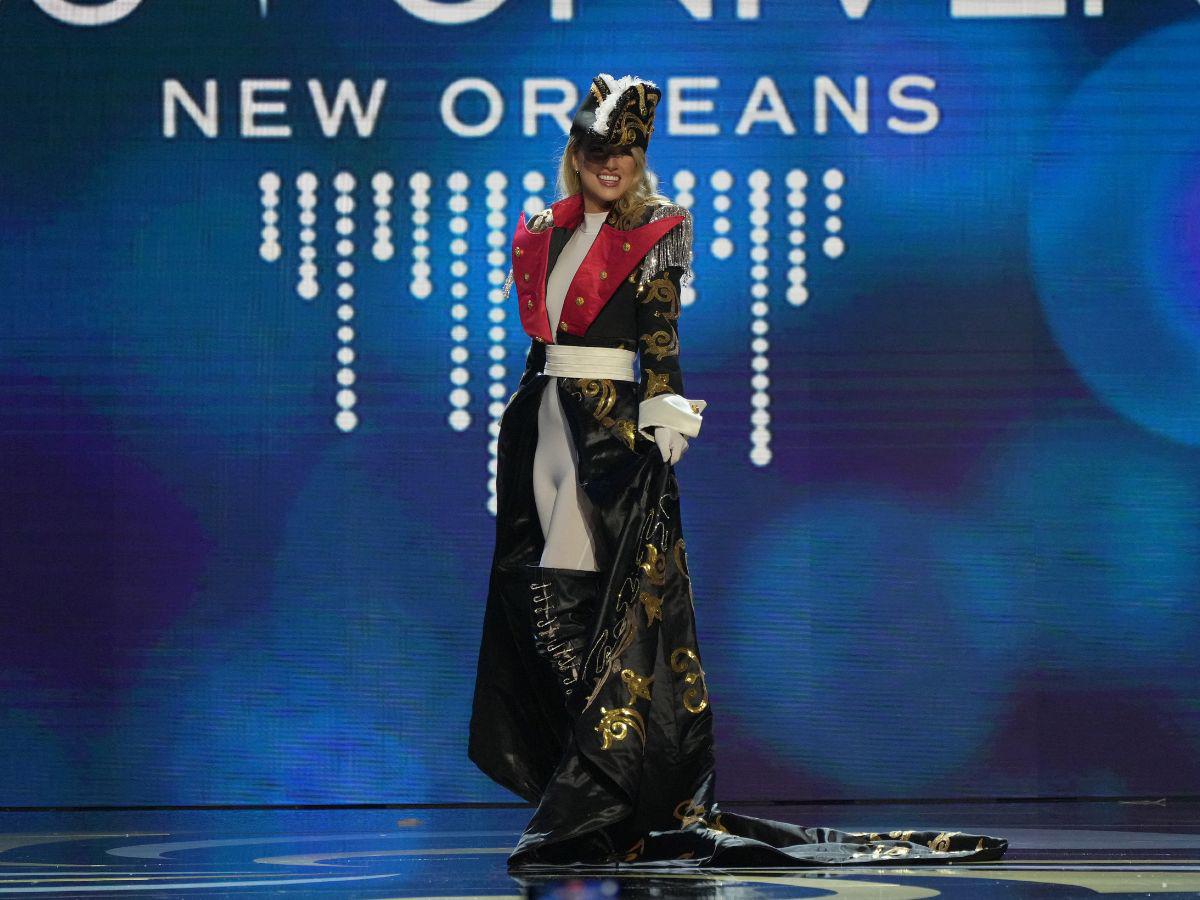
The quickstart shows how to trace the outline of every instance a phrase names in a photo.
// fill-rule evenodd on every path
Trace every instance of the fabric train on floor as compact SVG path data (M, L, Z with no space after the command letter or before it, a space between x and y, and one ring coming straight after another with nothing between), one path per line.
M556 385L579 460L579 479L597 513L600 571L595 620L579 663L581 691L575 703L564 703L556 674L537 651L530 571L539 561L543 540L533 500L532 461L537 442L537 408L550 378L539 373L521 384L504 414L498 449L497 541L491 568L469 738L469 756L489 777L537 807L509 860L511 870L663 867L784 867L975 862L998 859L1008 847L1003 838L949 831L894 830L883 833L855 833L756 818L722 810L715 801L713 710L698 642L676 475L651 440L619 423L637 420L637 384L618 380L559 378Z

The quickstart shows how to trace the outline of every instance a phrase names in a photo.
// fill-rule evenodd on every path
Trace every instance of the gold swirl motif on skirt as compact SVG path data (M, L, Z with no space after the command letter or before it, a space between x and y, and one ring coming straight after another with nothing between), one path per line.
M661 586L665 584L666 576L666 556L652 543L647 543L645 557L639 565L652 585Z
M729 833L726 827L721 823L719 814L710 821L705 816L706 809L703 804L696 803L693 798L689 798L682 801L676 806L673 813L674 817L680 821L680 828L685 828L692 824L699 823L712 830L724 833Z
M628 704L632 706L639 697L651 701L650 685L654 679L654 675L643 676L639 675L633 670L629 668L624 668L621 673L622 680L625 682L630 693Z
M613 421L608 415L616 403L616 388L612 379L594 379L580 378L575 381L583 397L592 398L598 398L592 410L593 417L610 428Z
M662 621L662 598L655 595L643 589L640 593L639 599L645 609L647 620L646 624L648 628L655 619Z
M678 803L673 812L674 817L680 821L680 827L685 828L689 825L696 823L705 823L704 813L706 809L704 805L695 802L691 797Z
M595 404L592 408L592 416L603 426L611 430L630 450L634 449L636 427L634 421L627 419L614 419L609 414L616 404L617 392L613 379L593 379L581 378L576 380L577 389L576 396L587 405L586 400L595 399Z
M687 647L679 647L672 652L670 660L671 668L678 673L687 673L684 679L685 683L692 686L683 694L683 706L690 712L696 714L701 712L708 707L708 693L704 674L697 654L691 649ZM689 671L694 662L695 671Z
M685 539L681 537L677 539L673 549L673 556L677 570L686 577L690 582L690 573L687 566L685 546Z
M634 449L635 439L635 425L633 421L628 419L618 419L614 427L614 431L629 449Z
M653 542L646 542L644 559L639 563L639 567L651 585L658 587L665 585L666 579L666 557ZM662 598L651 591L640 589L639 594L639 599L645 609L647 618L647 628L655 619L662 620Z
M644 746L645 740L644 718L636 710L628 707L620 707L609 710L602 706L600 722L596 725L594 730L602 734L602 749L608 750L614 741L624 741L627 737L630 729L636 732Z
M940 833L931 841L926 845L936 851L946 851L950 850L951 844L950 838L956 834L962 833L954 830L953 832L944 832Z
M638 839L625 853L622 861L627 862L632 862L637 860L644 851L645 843L645 837Z
M637 603L640 598L652 622L652 608L656 604L661 605L661 599L651 595L649 605L643 595L640 562L636 557L618 591L614 607L615 624L603 630L595 638L584 662L584 671L595 674L596 682L585 703L588 708L596 700L609 678L621 668L621 656L632 644L639 629ZM656 534L666 532L665 523L660 519L668 516L662 505L669 495L666 491L657 505L647 513L638 537L638 544L654 544Z

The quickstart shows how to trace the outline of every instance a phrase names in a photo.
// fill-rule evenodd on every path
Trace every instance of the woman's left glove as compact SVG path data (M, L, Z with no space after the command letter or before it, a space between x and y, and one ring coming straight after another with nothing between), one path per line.
M664 426L655 426L654 431L654 439L662 455L664 461L674 464L678 461L688 446L687 438L682 434L674 429Z

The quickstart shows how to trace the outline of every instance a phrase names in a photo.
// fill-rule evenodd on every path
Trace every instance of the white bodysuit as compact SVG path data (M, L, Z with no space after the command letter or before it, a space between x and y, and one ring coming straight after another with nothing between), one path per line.
M536 506L545 542L540 565L550 567L594 571L598 570L592 531L593 512L591 503L578 482L577 470L578 458L563 412L557 388L557 376L549 376L540 401L538 416L538 441L533 464L533 484ZM548 278L546 303L551 333L556 335L567 290L580 265L593 243L607 215L606 211L584 214L584 218L563 247Z

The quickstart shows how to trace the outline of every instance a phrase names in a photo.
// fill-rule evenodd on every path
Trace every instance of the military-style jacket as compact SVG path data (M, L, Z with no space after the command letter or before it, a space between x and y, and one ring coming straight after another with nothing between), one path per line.
M557 332L551 333L546 300L548 277L568 239L583 218L583 196L578 193L557 201L527 221L522 212L512 242L512 268L504 288L506 297L514 283L522 326L531 339L521 386L543 371L547 343L620 348L639 353L639 429L649 437L653 425L666 425L691 436L697 435L706 401L685 399L678 329L681 285L690 274L692 242L691 214L683 207L665 203L647 210L641 225L625 231L615 227L615 213L606 219L568 287Z

